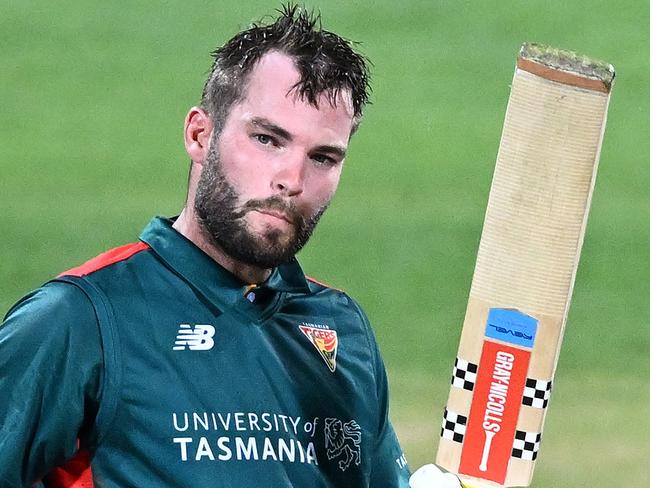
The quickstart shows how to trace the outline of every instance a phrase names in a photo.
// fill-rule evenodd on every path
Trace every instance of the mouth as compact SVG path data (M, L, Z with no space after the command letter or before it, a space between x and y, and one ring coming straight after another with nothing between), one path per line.
M270 216L283 221L292 225L294 224L293 220L285 213L277 210L262 208L263 209L257 208L255 211L262 214Z

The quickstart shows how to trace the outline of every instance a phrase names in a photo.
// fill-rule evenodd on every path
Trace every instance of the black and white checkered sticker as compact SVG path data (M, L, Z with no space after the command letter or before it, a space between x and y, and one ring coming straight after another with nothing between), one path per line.
M457 357L455 361L451 382L453 386L467 390L473 391L476 381L478 365Z
M522 401L522 404L535 408L542 409L547 407L552 389L552 381L540 380L531 378L527 378Z
M515 439L513 444L512 457L520 458L524 460L532 461L536 459L541 443L541 433L531 432L527 432L516 430Z
M462 443L465 435L467 423L467 417L451 411L445 408L442 424L441 437L447 439L460 443Z

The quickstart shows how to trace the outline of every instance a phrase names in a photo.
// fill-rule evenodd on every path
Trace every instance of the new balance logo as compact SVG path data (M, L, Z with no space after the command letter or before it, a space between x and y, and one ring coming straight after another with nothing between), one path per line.
M188 324L181 324L178 332L173 350L183 350L187 349L192 350L209 350L213 348L214 344L213 338L215 333L215 328L211 325L197 325L193 328Z

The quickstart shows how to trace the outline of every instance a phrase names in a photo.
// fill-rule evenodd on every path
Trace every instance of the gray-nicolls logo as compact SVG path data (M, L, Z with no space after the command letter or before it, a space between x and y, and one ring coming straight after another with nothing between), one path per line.
M339 468L344 471L353 463L358 466L361 461L360 457L361 443L361 429L354 419L344 423L340 420L336 418L327 418L324 420L325 444L327 455L329 460L342 456L344 457L338 463Z

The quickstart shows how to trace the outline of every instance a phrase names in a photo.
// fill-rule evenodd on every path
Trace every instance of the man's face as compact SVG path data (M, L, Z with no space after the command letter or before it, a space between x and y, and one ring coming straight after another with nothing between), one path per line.
M244 263L270 269L291 259L306 243L320 217L327 207L337 187L353 123L353 113L349 93L343 92L334 107L325 95L321 96L317 108L297 97L293 88L300 77L290 57L274 52L265 55L251 73L243 100L232 107L220 134L213 136L198 184L194 205L204 231L210 239L231 257Z

